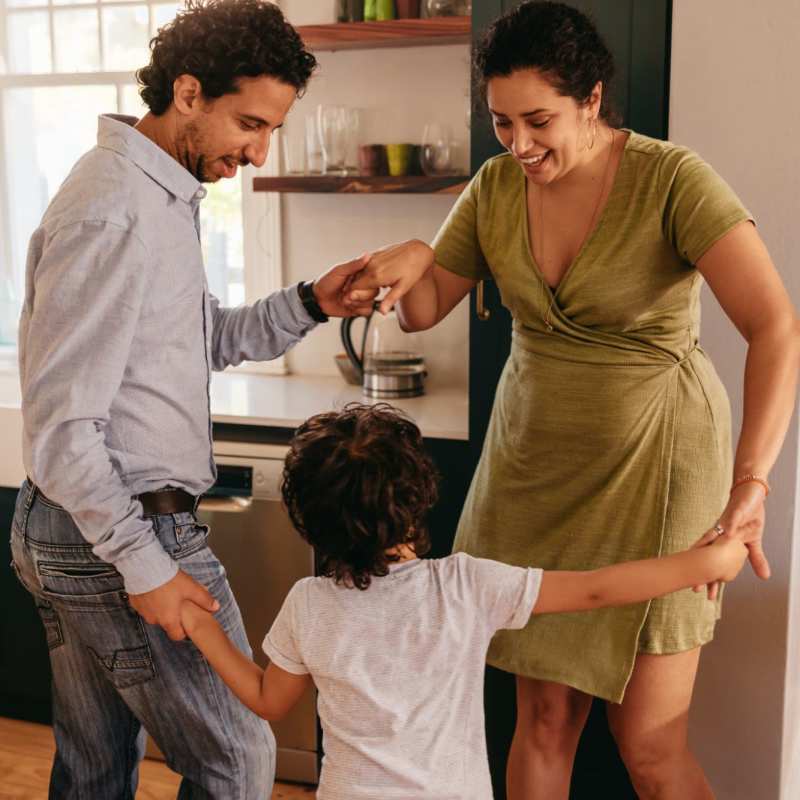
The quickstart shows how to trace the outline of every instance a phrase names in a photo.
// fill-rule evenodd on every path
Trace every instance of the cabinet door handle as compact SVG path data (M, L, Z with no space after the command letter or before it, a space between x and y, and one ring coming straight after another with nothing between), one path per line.
M249 509L252 504L252 498L238 497L205 497L198 503L198 511L232 513L240 513Z
M480 321L484 322L489 320L491 316L490 310L485 306L484 287L484 281L480 281L477 285L476 298L476 314L479 320Z

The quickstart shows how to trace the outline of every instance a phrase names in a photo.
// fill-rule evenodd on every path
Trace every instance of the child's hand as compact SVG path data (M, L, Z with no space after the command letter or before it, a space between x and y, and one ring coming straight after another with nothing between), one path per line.
M723 534L715 539L712 543L707 546L716 558L715 563L716 580L730 582L738 575L748 555L748 547L739 539ZM197 608L204 614L209 613Z
M187 634L191 637L202 624L213 617L210 613L193 602L188 600L184 600L181 605L181 623Z

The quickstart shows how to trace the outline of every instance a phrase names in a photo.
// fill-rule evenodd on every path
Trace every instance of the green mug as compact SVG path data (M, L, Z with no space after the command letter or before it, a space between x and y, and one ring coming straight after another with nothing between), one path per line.
M414 149L412 144L387 144L386 148L389 172L390 176L400 176L407 175L410 170L412 154Z
M376 0L376 18L378 21L385 20L390 20L395 18L395 13L394 0Z

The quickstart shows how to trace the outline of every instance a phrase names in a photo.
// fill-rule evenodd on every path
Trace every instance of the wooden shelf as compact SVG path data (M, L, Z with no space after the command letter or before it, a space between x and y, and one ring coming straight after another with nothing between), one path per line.
M308 193L346 193L350 194L373 193L408 194L459 194L469 180L469 176L457 175L435 176L363 176L359 175L345 176L321 176L291 176L257 177L253 179L253 190L259 192Z
M471 18L467 16L453 17L438 17L422 19L402 19L374 22L341 23L299 26L297 29L307 46L313 51L329 51L376 48L423 46L470 43L471 39Z

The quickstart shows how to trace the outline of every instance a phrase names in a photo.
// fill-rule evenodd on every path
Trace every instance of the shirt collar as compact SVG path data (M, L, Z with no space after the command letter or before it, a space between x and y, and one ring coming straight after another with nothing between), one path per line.
M99 115L97 142L99 147L111 150L129 160L172 194L187 203L202 199L206 194L206 190L201 183L163 149L133 127L138 121L136 117L113 114Z

